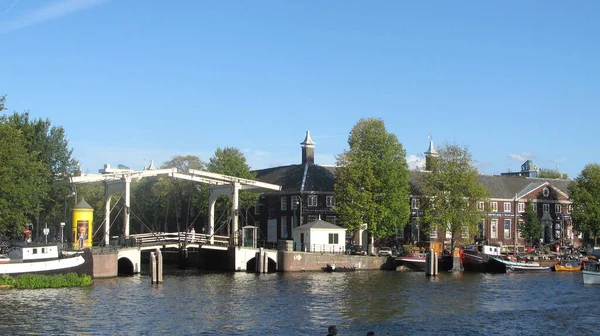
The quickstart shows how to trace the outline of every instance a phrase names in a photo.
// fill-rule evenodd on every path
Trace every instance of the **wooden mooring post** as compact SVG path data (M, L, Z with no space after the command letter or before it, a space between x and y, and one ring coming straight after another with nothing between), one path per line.
M438 253L437 253L432 249L427 253L426 260L426 276L437 276L438 272Z
M151 252L150 254L151 276L152 284L158 284L163 282L163 260L161 251L157 247L156 252Z
M256 265L256 273L268 273L268 258L262 247L260 247L258 253L257 251L255 255Z

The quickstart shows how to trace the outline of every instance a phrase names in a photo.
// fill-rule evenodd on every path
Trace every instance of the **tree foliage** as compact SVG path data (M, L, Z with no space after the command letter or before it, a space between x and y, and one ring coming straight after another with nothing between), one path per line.
M424 209L424 224L429 227L429 232L441 229L445 232L451 232L451 244L453 249L456 241L462 239L467 231L470 239L478 232L478 224L484 216L483 210L477 207L478 202L486 200L489 196L489 192L478 180L478 171L467 148L454 144L446 144L438 150L439 156L431 172L423 173L421 183L423 194L427 196L423 199Z
M340 216L340 220L346 228L352 231L358 230L362 224L367 224L368 232L377 238L395 235L407 222L410 215L409 202L409 172L405 156L405 150L395 135L387 132L383 120L372 118L360 120L351 130L348 140L349 148L337 157L337 168L335 174L335 190L336 204L335 209Z
M541 178L558 179L568 179L568 174L559 172L558 170L554 169L540 169L537 174L537 177Z
M526 204L526 211L521 215L524 220L523 225L520 225L519 230L522 237L528 242L538 242L540 238L542 238L544 231L544 227L539 218L537 213L534 209L533 201L529 200Z
M218 148L210 159L207 165L207 170L214 173L238 177L251 180L255 180L256 178L255 174L251 171L247 163L244 155L239 149L232 147L226 147L222 149ZM258 193L242 190L239 194L239 198L238 209L248 209L253 207L257 202L260 195ZM230 216L232 204L230 198L221 197L218 201L217 208L225 212L225 216Z
M36 159L38 153L28 151L26 139L19 130L3 122L0 126L0 160L0 202L0 232L10 236L15 236L21 234L27 223L30 223L32 218L36 217L42 207L42 203L49 187L43 177L44 168L42 163Z
M600 233L600 166L596 163L592 163L585 166L580 174L569 186L570 197L573 203L573 209L572 214L574 227L577 231L582 232L589 236L596 238Z

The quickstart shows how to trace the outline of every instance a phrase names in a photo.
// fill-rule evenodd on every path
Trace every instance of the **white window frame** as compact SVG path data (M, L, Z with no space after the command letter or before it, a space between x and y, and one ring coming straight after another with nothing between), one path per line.
M503 204L504 208L504 212L511 212L511 203L509 202L504 202Z
M335 206L335 199L333 195L330 195L326 196L326 205L327 207L331 207Z
M318 217L319 216L313 215L309 215L307 219L307 223L311 223L312 222L317 221Z
M329 244L339 244L339 233L329 233L328 236L328 240Z
M555 204L555 213L562 213L562 211L561 204Z
M549 213L550 211L550 205L548 204L543 204L543 213Z
M525 212L525 203L520 202L519 204L518 202L518 212L521 213Z
M336 225L336 216L326 216L326 221L332 224Z
M317 195L309 195L308 198L308 202L307 206L310 207L317 207L318 200Z
M299 206L300 201L300 197L296 195L293 195L291 198L291 206L292 210L297 210Z
M490 202L490 207L492 212L497 212L498 210L498 206L497 202Z
M490 228L490 239L498 239L498 219L491 219Z
M505 239L509 239L511 238L512 224L512 220L510 219L504 219L503 227L504 233L504 237ZM508 224L508 231L506 228L507 222Z
M484 210L484 203L483 201L479 201L477 204L477 209L480 210Z
M449 232L448 229L445 234L446 239L450 239L452 238L452 234L450 230Z
M567 209L567 213L570 214L572 213L573 206L572 204L568 204Z
M412 198L411 201L411 209L419 209L420 207L420 200L417 198Z
M286 238L288 237L287 226L287 218L286 216L282 216L281 219L281 237L279 238Z
M468 227L463 227L463 229L461 233L461 238L464 239L469 238L469 231Z
M282 196L280 199L280 210L284 211L288 210L287 207L288 207L287 200L287 196Z
M436 224L435 226L432 231L431 231L429 235L430 239L437 239L438 237L438 227Z

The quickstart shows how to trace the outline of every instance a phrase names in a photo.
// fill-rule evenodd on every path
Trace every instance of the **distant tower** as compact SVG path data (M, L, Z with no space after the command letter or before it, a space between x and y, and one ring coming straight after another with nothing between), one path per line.
M314 148L316 143L312 140L310 135L310 131L306 131L306 136L304 140L301 144L302 150L302 164L314 164Z
M429 137L430 141L428 150L424 153L425 155L425 170L427 171L431 171L435 165L436 162L439 155L437 151L436 151L434 147L431 133L429 133Z

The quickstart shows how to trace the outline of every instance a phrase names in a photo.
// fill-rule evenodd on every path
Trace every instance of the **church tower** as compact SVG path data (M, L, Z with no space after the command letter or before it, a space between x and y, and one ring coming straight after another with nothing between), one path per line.
M310 135L310 131L306 130L306 136L304 140L301 144L302 150L302 164L314 164L314 148L316 143L312 140Z
M430 141L428 150L424 153L425 155L425 170L428 171L432 171L436 163L437 159L439 155L437 151L436 151L434 147L431 132L429 136Z

